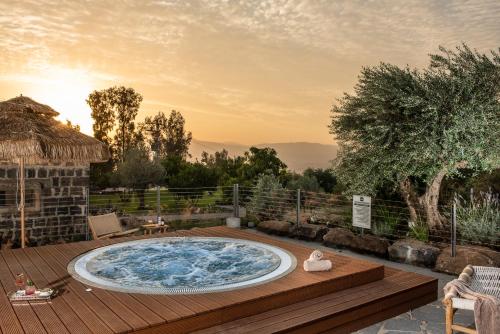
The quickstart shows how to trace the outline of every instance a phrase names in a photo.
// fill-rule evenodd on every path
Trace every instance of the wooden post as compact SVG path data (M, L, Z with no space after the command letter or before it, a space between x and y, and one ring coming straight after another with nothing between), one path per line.
M239 218L239 184L234 184L233 187L233 216L237 218Z
M455 199L452 205L451 220L451 255L452 257L456 257L456 240L457 242L456 235L456 196Z
M296 212L296 225L297 227L300 226L300 222L301 204L301 192L300 188L298 189L297 190L297 195Z
M159 224L160 224L161 216L161 196L160 187L161 186L157 185L156 190L156 202L157 216L156 223Z
M20 214L21 236L20 234L21 242L21 247L25 249L25 193L25 171L24 158L20 158L19 165L20 173L19 177L20 187L20 202L19 206Z
M453 328L452 330L453 320L453 315L454 315L451 298L446 300L445 299L444 305L445 303L445 310L446 330L446 334L453 334Z

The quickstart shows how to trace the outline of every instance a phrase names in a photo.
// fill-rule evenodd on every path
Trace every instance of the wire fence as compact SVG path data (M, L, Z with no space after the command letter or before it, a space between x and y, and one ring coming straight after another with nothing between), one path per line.
M89 240L88 217L114 211L125 225L133 227L164 220L172 229L184 229L225 224L228 217L240 217L244 226L247 222L257 223L268 220L288 221L293 225L312 224L333 228L338 227L347 229L356 234L368 234L394 241L410 237L441 247L456 246L476 248L483 247L500 253L500 203L498 194L487 193L475 194L466 199L460 197L446 205L438 205L441 229L429 229L425 220L426 214L422 208L415 208L417 219L411 215L406 203L402 201L372 198L369 230L353 226L353 199L336 194L282 188L266 189L234 185L230 186L179 188L156 187L144 189L115 188L89 192L86 187L76 188L66 194L46 194L40 189L27 189L25 204L29 234L35 237L39 234L62 236L67 229L71 229L73 234L82 233ZM0 192L0 214L18 222L19 195L15 192ZM10 235L15 236L17 232L14 227Z
M500 252L500 206L498 201L486 203L481 207L477 203L469 207L452 203L448 205L438 205L437 209L440 215L440 228L429 229L425 220L426 214L422 208L415 208L417 219L412 219L407 204L402 201L374 199L371 204L370 229L364 229L353 226L353 199L333 194L282 189L269 193L256 193L257 188L242 188L240 197L245 201L240 205L246 206L248 215L258 221L267 220L285 220L295 224L307 223L346 228L357 234L368 233L394 241L410 237L442 247L458 244L463 247L474 247L482 246ZM455 223L451 224L454 216Z
M164 220L174 228L187 228L195 226L207 226L224 224L226 218L236 216L241 217L244 223L248 221L256 223L268 220L284 220L296 225L303 224L323 225L330 228L339 227L348 229L356 234L370 234L393 241L410 237L442 247L459 245L463 247L486 247L494 251L500 251L500 206L497 198L481 207L477 205L470 207L462 203L459 207L451 205L438 205L440 229L429 229L425 220L426 214L422 208L416 208L417 220L413 219L405 202L393 200L373 199L371 203L370 228L364 229L353 226L353 199L334 194L280 188L264 190L254 187L242 187L234 186L183 188L120 189L89 193L88 214L93 215L109 212L115 212L124 219L136 224Z
M144 189L128 189L122 188L99 191L92 191L89 195L89 215L97 215L111 212L115 212L126 224L133 226L149 223L164 221L173 229L184 229L194 227L211 226L224 224L225 218L234 216L233 196L234 192L232 186L222 187L177 188L164 188L160 187Z

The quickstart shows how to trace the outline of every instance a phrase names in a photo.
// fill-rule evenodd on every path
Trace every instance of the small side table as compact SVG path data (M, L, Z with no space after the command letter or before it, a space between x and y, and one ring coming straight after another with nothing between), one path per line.
M168 225L159 225L154 223L152 224L148 224L142 225L142 227L144 230L144 235L148 235L147 234L151 235L155 233L166 233L169 227Z

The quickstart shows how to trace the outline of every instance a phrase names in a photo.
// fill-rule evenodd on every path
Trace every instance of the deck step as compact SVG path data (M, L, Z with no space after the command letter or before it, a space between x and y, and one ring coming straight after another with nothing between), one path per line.
M198 334L237 333L350 333L395 316L410 310L424 305L437 299L437 280L420 275L387 268L385 278L381 280L290 305L209 328L194 332Z

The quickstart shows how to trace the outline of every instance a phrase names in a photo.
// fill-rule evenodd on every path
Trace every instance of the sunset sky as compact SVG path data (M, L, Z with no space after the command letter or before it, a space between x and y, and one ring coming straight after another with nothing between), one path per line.
M303 141L325 143L333 143L327 128L330 107L344 91L351 91L361 67L383 61L420 68L428 63L428 53L437 51L438 44L452 48L463 41L483 52L500 47L500 1L332 1L306 0L288 1L203 1L45 1L0 0L0 101L22 94L48 104L60 112L62 120L68 119L80 125L85 133L91 134L90 111L84 100L92 90L118 85L133 87L145 97L137 120L159 111L179 110L185 116L188 128L197 139L248 144Z

